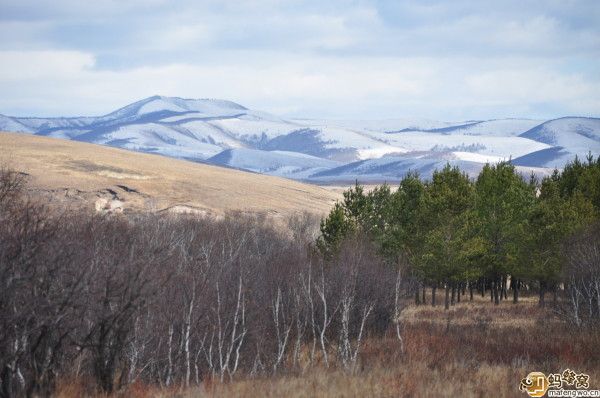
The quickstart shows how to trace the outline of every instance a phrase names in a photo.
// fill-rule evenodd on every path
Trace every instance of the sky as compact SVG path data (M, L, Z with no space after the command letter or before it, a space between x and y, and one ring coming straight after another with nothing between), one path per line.
M172 0L0 0L0 114L19 116L72 116L105 114L134 101L154 95L228 99L252 108L291 118L378 119L416 117L448 121L513 117L544 119L572 115L600 117L600 0L518 0L378 1Z

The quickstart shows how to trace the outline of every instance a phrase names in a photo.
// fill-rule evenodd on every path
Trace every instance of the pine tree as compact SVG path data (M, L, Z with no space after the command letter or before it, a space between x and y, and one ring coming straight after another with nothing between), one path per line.
M473 186L467 175L461 172L458 167L451 167L448 163L442 170L433 172L432 182L426 186L424 218L427 220L428 230L425 234L421 269L424 276L435 284L441 283L445 285L445 308L449 309L450 299L450 288L455 292L458 283L463 281L466 271L467 262L464 257L464 248L466 231L467 213L473 204Z
M409 172L401 181L397 191L391 195L386 211L385 219L387 224L386 233L381 237L383 251L389 258L396 258L402 256L406 256L410 260L414 260L419 254L420 246L422 242L422 232L424 228L424 222L422 215L425 186L416 173Z
M529 245L522 245L529 248L527 255L529 266L529 277L537 282L539 286L539 306L545 306L545 293L550 289L556 292L562 273L563 259L561 253L561 244L567 237L592 220L594 211L592 202L576 189L573 190L570 196L564 197L560 195L560 177L555 174L551 177L545 178L542 183L539 197L530 216Z
M501 162L495 165L485 165L478 177L475 185L476 189L475 209L478 219L478 231L485 249L485 253L482 257L483 272L492 284L492 293L495 304L499 304L501 294L506 295L506 280L517 269L519 262L519 248L526 236L528 217L535 199L535 193L516 171L513 165L508 162Z
M343 192L343 208L348 219L352 221L355 226L363 225L366 217L370 211L369 208L369 201L367 195L365 195L363 186L356 181L354 187Z
M317 240L317 246L323 255L330 258L332 256L337 252L344 238L346 238L355 228L352 222L347 217L343 205L338 202L334 206L334 207L326 218L321 220L320 227L321 234Z

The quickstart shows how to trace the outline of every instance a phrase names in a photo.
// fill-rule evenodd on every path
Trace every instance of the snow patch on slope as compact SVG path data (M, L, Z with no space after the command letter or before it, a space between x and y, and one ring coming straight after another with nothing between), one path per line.
M289 121L267 113L248 109L231 101L154 96L131 104L101 117L61 118L20 118L0 115L0 130L21 131L60 138L77 140L198 161L207 161L229 167L299 179L306 179L318 182L353 181L355 177L383 180L400 178L407 170L417 170L426 177L448 162L462 167L469 172L477 172L482 165L510 159L521 169L561 167L576 155L583 157L590 151L597 156L600 152L600 119L570 117L541 123L525 119L478 120L458 122L441 122L424 119L354 120L320 120L302 119Z
M308 155L294 152L278 151L266 151L241 148L226 150L207 160L208 163L242 169L259 173L302 179L312 174L341 165L341 163Z
M516 164L529 165L538 167L561 168L569 161L577 156L581 159L585 158L589 152L598 156L600 153L600 119L596 118L568 117L548 121L520 135L520 137L526 138L552 146L544 150L532 151L514 160Z

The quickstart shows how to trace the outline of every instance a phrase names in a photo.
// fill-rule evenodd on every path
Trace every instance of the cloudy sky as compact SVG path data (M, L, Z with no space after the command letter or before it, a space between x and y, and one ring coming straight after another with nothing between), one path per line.
M0 113L11 115L70 116L103 114L134 101L156 94L189 98L222 98L288 117L371 118L421 117L449 120L513 117L549 118L568 115L600 116L600 0L566 0L330 1L220 0L214 1L122 0L0 0Z

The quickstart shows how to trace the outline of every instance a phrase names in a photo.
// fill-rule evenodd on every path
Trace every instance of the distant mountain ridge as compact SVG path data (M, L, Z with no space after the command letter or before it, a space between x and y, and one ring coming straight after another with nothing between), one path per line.
M459 165L474 176L485 163L509 158L524 172L548 173L555 167L560 168L575 156L584 157L590 152L596 156L600 155L600 118L567 117L545 121L525 119L474 120L461 122L446 122L423 119L351 120L284 119L268 113L253 110L231 101L218 99L187 99L176 97L153 96L125 106L103 116L45 118L0 116L0 130L54 137L104 145L202 162L261 173L320 183L333 183L357 179L367 182L397 180L410 170L419 171L425 178L447 162Z

